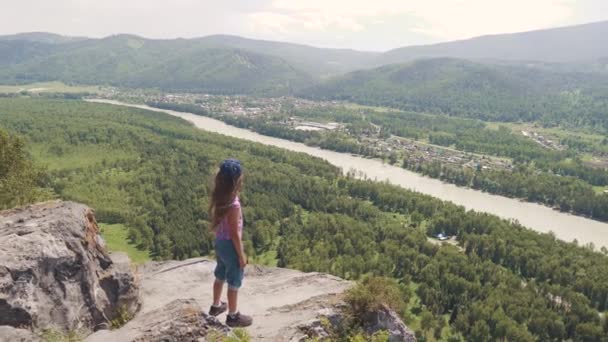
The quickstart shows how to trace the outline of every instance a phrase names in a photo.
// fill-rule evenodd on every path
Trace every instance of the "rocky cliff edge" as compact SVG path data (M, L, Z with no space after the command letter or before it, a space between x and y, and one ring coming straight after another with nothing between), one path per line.
M205 257L180 261L152 262L134 269L124 254L108 254L99 233L93 210L83 205L70 202L56 201L33 205L23 208L0 212L0 341L35 341L40 339L40 331L51 328L69 331L83 328L91 333L85 340L91 342L124 341L206 341L211 336L230 334L229 330L223 323L223 317L215 318L205 314L212 299L213 270L216 262ZM254 316L254 325L246 329L255 341L303 341L311 337L322 339L326 336L326 322L339 322L344 304L341 300L342 294L352 283L327 274L302 272L286 269L251 266L246 269L246 279L240 294L240 310ZM414 334L388 309L373 313L366 328L369 333L380 329L390 331L391 341L415 341ZM133 318L119 329L110 329L112 320L125 316Z

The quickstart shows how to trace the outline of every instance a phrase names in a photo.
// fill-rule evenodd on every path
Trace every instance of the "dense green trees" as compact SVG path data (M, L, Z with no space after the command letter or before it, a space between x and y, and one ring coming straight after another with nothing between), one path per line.
M539 172L535 169L530 167L519 167L515 171L497 170L474 170L443 165L437 162L420 162L406 158L403 163L403 167L434 178L438 178L444 181L504 196L524 199L528 201L542 203L560 210L590 217L599 220L608 221L608 195L596 192L591 185L580 179L570 176L563 176L550 173Z
M96 208L99 220L108 223L126 223L130 228L130 237L144 249L150 249L157 258L185 258L209 253L211 248L211 234L206 226L207 192L211 174L219 161L228 156L237 156L252 170L268 170L265 174L284 183L272 185L274 181L257 172L248 176L248 187L256 190L251 194L257 205L250 205L246 217L247 221L256 222L260 229L254 231L255 246L259 251L267 250L274 235L273 226L262 226L264 220L274 223L281 217L289 216L294 209L287 198L294 197L303 203L315 201L304 194L314 193L314 178L302 179L295 196L287 191L293 184L288 179L300 179L299 174L314 176L337 174L338 170L326 164L318 165L312 158L235 141L219 135L203 135L183 122L160 113L145 112L113 106L103 106L76 102L17 99L1 99L0 104L0 122L11 130L30 139L33 153L41 163L48 164L53 180L53 187L61 197L86 203ZM265 190L268 186L282 192L281 196L269 196Z
M485 214L475 213L388 185L343 178L337 185L353 198L371 201L375 206L364 208L345 205L339 208L328 205L328 211L337 211L348 216L342 220L332 219L326 214L313 214L299 215L283 224L279 255L280 264L307 270L317 269L334 273L346 278L356 278L362 274L390 276L420 284L416 292L427 309L435 315L450 314L453 326L467 337L488 340L506 338L525 341L546 333L556 340L569 337L579 341L576 330L581 318L597 328L600 323L595 309L604 310L608 287L604 275L593 274L607 268L606 258L597 253L555 240L551 236L537 234L516 225ZM438 230L457 235L463 252L449 246L439 248L428 243L419 225L412 220L403 222L388 220L379 209L413 217L414 212L425 217L430 233ZM552 323L537 320L541 317L547 317ZM348 217L356 217L358 221L349 221ZM602 335L594 335L599 342ZM571 314L576 306L577 314ZM502 313L497 317L496 310Z
M48 179L43 169L33 163L26 149L24 140L16 136L12 135L0 128L0 209L5 209L10 208L24 204L52 198L54 193L50 189L46 187Z
M453 333L462 335L467 340L546 340L605 341L605 324L598 313L608 310L608 257L592 250L556 240L553 236L537 233L491 215L467 211L460 207L391 185L341 176L338 170L322 160L300 154L198 131L183 121L158 113L107 105L53 100L0 99L0 123L11 131L28 137L32 154L37 161L48 165L53 188L63 198L84 202L95 207L101 222L119 222L127 225L135 242L151 250L156 258L182 258L210 253L212 239L205 210L210 177L219 161L228 156L240 158L247 169L245 190L242 196L245 218L245 239L252 255L276 252L277 264L307 271L324 271L349 279L357 279L365 275L389 277L399 282L404 301L415 295L420 303L408 309L408 316L424 314L428 336L436 335L446 320ZM428 241L427 234L440 230L456 235L459 246L438 246Z

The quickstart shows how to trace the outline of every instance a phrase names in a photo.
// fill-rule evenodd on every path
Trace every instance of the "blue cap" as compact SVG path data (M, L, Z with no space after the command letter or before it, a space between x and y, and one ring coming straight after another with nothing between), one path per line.
M238 178L242 173L242 168L241 163L239 160L233 159L225 159L220 166L220 174L227 178L234 179Z

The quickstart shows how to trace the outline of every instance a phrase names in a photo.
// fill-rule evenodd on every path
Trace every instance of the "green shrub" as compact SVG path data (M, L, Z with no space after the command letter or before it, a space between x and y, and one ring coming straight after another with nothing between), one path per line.
M75 330L67 332L63 332L56 329L47 329L42 331L39 336L41 340L45 342L78 342L83 340L86 334L84 332Z
M349 305L354 319L360 321L365 314L372 312L386 306L399 313L403 312L406 308L406 304L403 299L403 294L397 282L392 279L381 277L367 277L346 292L345 300Z
M248 342L252 339L251 338L247 331L244 329L237 328L232 331L234 336L228 337L230 338L225 341L228 342Z
M122 305L118 310L118 313L116 317L110 321L112 329L116 329L121 327L123 326L129 321L133 318L133 314L129 312L129 311L126 306Z
M383 330L379 331L378 331L371 336L371 342L388 342L390 337L390 335L387 331Z
M216 331L210 331L206 339L211 342L251 342L251 337L248 332L244 329L240 328L236 328L231 331L228 336L224 335L220 332Z

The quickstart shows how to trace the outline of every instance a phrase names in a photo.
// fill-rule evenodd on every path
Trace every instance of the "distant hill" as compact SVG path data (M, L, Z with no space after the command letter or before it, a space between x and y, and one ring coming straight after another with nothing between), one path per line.
M284 94L312 83L313 77L293 66L285 60L278 57L230 47L213 46L188 40L152 40L130 35L120 35L101 39L87 39L59 45L21 40L0 40L0 83L24 83L55 80L88 84L109 84L119 86L157 88L172 90L199 91L218 93L239 93Z
M317 77L323 77L335 75L363 68L370 66L381 53L359 51L347 49L338 49L320 48L298 44L249 39L236 36L224 35L215 35L193 40L199 43L219 47L229 47L243 49L254 52L273 55L284 59L296 67L305 71Z
M84 37L78 37L64 36L52 33L40 32L28 32L26 33L19 33L17 34L0 36L0 40L9 41L25 41L41 43L54 44L59 44L78 41L88 39Z
M608 34L608 21L595 23L559 28L518 33L483 36L470 39L430 45L405 47L389 51L378 58L376 65L399 63L421 58L448 57L477 60L481 59L502 60L537 61L566 63L577 62L591 62L604 57L608 57L608 46L606 38Z
M570 122L577 125L583 124L608 126L608 119L605 114L608 104L608 75L573 72L555 72L514 64L495 65L448 58L412 61L405 64L389 65L370 70L356 71L312 87L300 93L304 97L327 100L347 100L363 104L387 106L402 109L497 121L530 121L542 119L547 122Z

